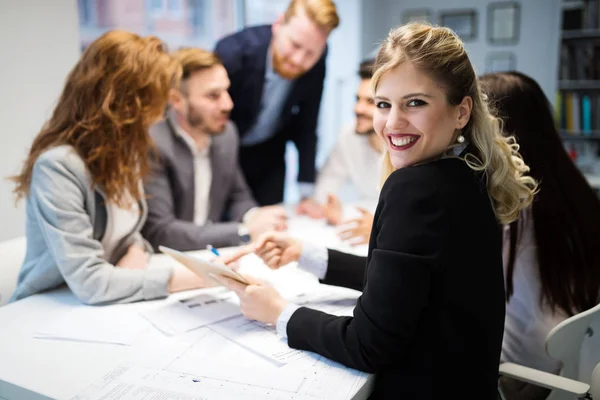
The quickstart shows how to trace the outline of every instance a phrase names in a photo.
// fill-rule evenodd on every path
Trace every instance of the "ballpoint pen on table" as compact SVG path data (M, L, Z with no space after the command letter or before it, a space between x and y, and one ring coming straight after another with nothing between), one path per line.
M217 256L220 256L220 254L217 249L216 249L211 245L207 245L207 247L206 248L211 251L211 252Z

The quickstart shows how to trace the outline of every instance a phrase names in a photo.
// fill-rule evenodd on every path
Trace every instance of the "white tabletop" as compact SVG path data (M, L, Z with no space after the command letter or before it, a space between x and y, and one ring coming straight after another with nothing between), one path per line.
M181 336L167 336L153 327L146 330L140 340L130 346L109 344L41 339L34 338L34 334L42 327L56 320L81 304L66 287L46 293L32 296L0 308L0 399L70 399L121 364L126 362L149 366L160 364L161 357L171 354L181 346ZM293 280L299 284L307 284L312 280L317 285L316 279L291 266L287 274L295 274ZM156 306L165 300L135 303L130 306L140 310ZM190 296L203 290L173 294L170 299ZM331 230L323 236L323 240L333 243ZM360 391L359 396L365 395L368 391L372 380ZM166 256L160 255L155 257L153 262L165 262ZM355 253L364 254L365 248L354 249ZM296 220L295 226L298 227L305 222ZM292 226L296 233L303 231ZM338 248L344 248L343 244L337 243ZM310 237L314 232L306 231Z

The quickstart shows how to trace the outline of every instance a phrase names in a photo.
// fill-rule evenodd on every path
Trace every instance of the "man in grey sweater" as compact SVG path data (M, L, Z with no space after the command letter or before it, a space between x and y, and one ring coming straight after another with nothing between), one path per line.
M268 230L286 230L285 211L281 206L258 207L246 183L238 161L238 136L236 128L229 118L233 104L228 94L229 80L225 69L215 54L196 48L187 48L176 51L173 56L182 66L183 76L179 87L171 90L169 111L166 119L151 128L150 133L157 146L158 157L153 157L153 170L144 188L148 196L148 218L142 230L144 236L156 250L162 245L182 251L203 249L208 245L219 247L239 245Z

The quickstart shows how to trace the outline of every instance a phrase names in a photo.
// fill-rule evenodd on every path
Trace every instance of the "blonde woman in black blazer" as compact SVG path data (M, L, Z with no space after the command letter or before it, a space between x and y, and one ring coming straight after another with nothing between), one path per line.
M353 317L339 317L287 303L272 287L255 284L245 286L230 280L223 280L240 298L245 317L276 325L279 335L287 336L290 347L312 351L353 368L376 374L373 399L437 399L454 396L464 399L495 399L504 322L504 295L500 225L515 220L520 210L531 204L536 188L536 181L525 175L527 170L512 140L502 136L498 120L490 114L477 82L477 77L460 40L449 29L414 23L392 30L378 53L373 80L375 105L374 129L385 142L384 182L374 220L363 282L354 276L350 281L362 287L363 292L356 305ZM282 257L284 249L270 245L268 250L257 249L263 258ZM344 284L341 272L329 276L325 276L325 282Z

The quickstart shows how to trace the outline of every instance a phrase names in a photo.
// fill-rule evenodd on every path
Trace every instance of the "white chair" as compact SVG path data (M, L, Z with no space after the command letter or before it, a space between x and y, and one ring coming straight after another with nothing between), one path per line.
M16 238L0 243L0 306L4 305L8 302L16 287L18 274L25 256L26 248L26 240L24 236Z
M588 383L570 379L557 375L511 363L506 363L502 374L517 379L547 388L552 389L550 396L557 394L563 396L567 399L575 399L596 400L600 400L600 363L596 366L591 375L590 382Z
M575 398L589 399L591 394L596 399L600 400L599 385L600 387L600 347L597 342L600 338L600 304L591 309L571 317L562 322L550 331L546 339L546 352L554 359L561 361L562 367L559 375L551 374L527 367L512 363L504 363L500 365L500 374L505 376L551 389L553 390L545 400L571 400ZM593 373L590 369L595 366Z

